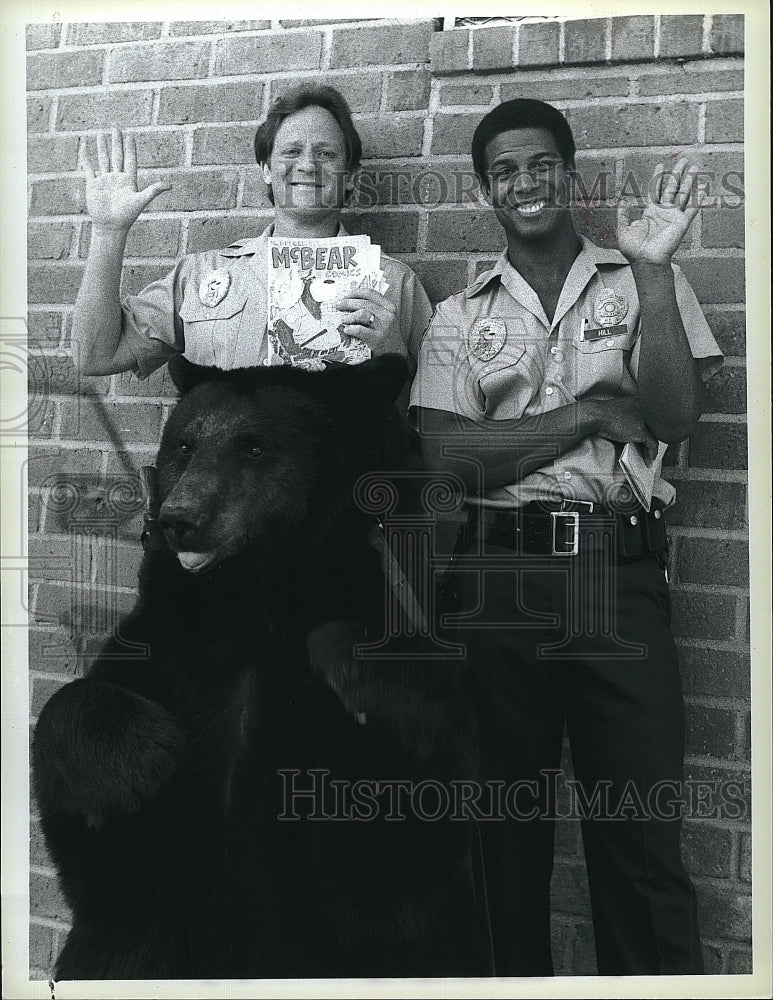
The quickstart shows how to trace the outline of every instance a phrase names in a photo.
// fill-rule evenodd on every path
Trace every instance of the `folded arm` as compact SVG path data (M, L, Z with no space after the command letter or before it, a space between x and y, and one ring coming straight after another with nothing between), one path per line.
M425 463L430 470L452 472L459 476L469 493L481 494L501 486L516 483L594 434L621 443L638 442L653 456L657 449L657 442L646 425L636 396L606 400L589 397L538 415L510 420L474 420L452 412L420 407L418 424Z

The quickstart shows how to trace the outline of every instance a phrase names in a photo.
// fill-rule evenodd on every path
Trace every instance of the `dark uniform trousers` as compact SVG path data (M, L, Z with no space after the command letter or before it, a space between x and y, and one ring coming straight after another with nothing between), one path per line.
M680 857L681 797L684 748L684 716L677 656L670 626L670 598L660 556L652 554L621 565L607 552L584 551L572 557L523 554L478 541L476 549L459 559L457 640L465 643L473 681L489 789L497 780L505 785L504 818L481 821L497 976L551 976L550 929L550 883L553 864L555 770L559 769L564 723L568 731L575 775L588 818L581 821L591 899L599 975L694 974L703 973L694 891Z

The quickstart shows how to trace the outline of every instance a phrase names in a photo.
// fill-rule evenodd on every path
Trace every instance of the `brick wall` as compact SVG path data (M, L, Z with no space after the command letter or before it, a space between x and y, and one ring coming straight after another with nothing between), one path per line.
M414 266L434 301L460 288L499 253L503 237L490 212L477 201L467 153L473 127L489 107L517 95L541 96L567 112L578 144L577 227L606 245L614 242L614 202L619 194L637 197L657 161L685 150L707 173L712 197L678 254L728 362L709 385L708 408L693 442L671 450L667 472L680 491L671 517L673 606L683 669L688 728L687 773L694 782L736 782L740 806L720 802L714 812L696 783L704 814L686 823L686 854L698 890L709 972L750 972L751 893L749 797L749 602L747 564L743 174L743 19L742 15L631 17L440 31L440 21L384 22L261 21L35 25L28 28L30 449L29 453L31 720L56 687L79 673L115 617L132 605L139 554L140 504L135 469L152 459L173 396L163 371L142 384L130 376L80 378L73 369L70 350L71 313L89 244L83 181L77 172L79 146L93 147L97 132L116 123L137 135L143 184L162 176L173 184L134 228L128 244L123 287L133 291L169 269L179 255L258 233L270 218L269 204L252 159L252 136L270 101L290 80L323 79L340 88L351 104L366 147L363 192L347 222ZM591 921L577 823L564 822L559 828L554 900L554 947L559 973L594 972ZM34 976L46 977L69 919L34 819L31 848L31 962Z

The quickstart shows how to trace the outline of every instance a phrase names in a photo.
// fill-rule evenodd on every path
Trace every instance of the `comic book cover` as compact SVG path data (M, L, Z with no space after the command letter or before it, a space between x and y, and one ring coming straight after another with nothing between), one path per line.
M268 360L270 364L287 364L310 369L321 369L329 362L357 364L371 357L370 348L359 339L347 334L343 322L345 314L336 309L336 303L357 287L368 287L384 292L388 286L380 266L380 246L371 243L368 236L347 236L324 239L304 239L273 237L268 238Z

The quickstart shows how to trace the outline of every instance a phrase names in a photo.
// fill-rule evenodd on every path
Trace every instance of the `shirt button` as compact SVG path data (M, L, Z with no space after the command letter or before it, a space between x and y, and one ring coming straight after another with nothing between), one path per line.
M550 351L550 353L554 355L557 354L557 347L553 346L551 346Z
M566 471L563 475L565 480L569 480L572 478L572 474L570 472Z
M607 340L606 345L608 347L614 347L614 340Z
M553 394L553 390L554 391L552 386L548 386L545 390L545 394L549 396Z

